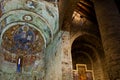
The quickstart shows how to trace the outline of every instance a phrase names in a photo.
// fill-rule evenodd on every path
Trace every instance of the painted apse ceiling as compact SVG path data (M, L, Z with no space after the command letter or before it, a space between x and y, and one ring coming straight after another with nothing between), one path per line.
M43 51L52 40L53 39L55 34L57 33L59 28L58 25L58 9L57 5L54 4L49 2L37 0L0 0L0 50L0 56L4 59L1 61L4 61L8 63L11 63L17 67L18 67L18 65L16 66L21 60L23 62L21 63L23 67L26 66L32 66L36 65L35 62L37 60L41 59L41 57L44 57ZM3 69L0 67L3 71L8 72L10 72L4 69L6 68ZM17 71L14 69L10 71L13 72ZM8 64L2 63L3 66L7 65ZM10 66L6 66L7 69L8 68ZM19 68L18 71L20 70ZM21 65L20 66L21 68Z

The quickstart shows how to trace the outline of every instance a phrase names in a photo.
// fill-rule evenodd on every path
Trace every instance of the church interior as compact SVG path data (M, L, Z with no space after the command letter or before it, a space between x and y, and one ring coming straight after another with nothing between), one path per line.
M0 0L0 80L120 80L120 22L120 0Z

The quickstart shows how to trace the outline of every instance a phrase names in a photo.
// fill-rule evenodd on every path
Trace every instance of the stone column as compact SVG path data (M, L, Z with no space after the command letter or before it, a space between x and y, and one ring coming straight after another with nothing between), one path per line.
M71 50L70 39L70 24L66 22L64 28L65 26L65 30L62 31L62 51L61 55L62 53L62 59L61 57L62 61L62 80L73 80L73 75L72 62Z
M100 32L102 40L103 46L105 53L106 68L108 76L108 78L104 80L119 80L120 78L120 13L119 13L115 3L114 0L94 0L94 2L95 10L98 22Z
M70 40L70 36L69 32L65 31L62 35L62 80L73 80L72 69L72 62L71 53Z

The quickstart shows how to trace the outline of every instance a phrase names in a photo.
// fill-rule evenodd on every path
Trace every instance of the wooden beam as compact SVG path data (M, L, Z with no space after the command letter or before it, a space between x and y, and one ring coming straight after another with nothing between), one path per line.
M77 11L86 18L96 24L97 24L96 16L94 15L92 15L86 11L81 7L77 7L77 10L75 11Z
M87 5L81 2L80 2L77 4L82 6L80 7L84 7L83 8L87 10L85 11L87 11L93 15L95 15L94 7L90 7Z

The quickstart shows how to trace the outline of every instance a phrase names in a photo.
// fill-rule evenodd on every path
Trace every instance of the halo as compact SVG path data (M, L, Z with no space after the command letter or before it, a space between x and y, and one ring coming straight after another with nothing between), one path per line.
M23 31L28 31L29 30L29 26L28 25L24 25L21 27Z

